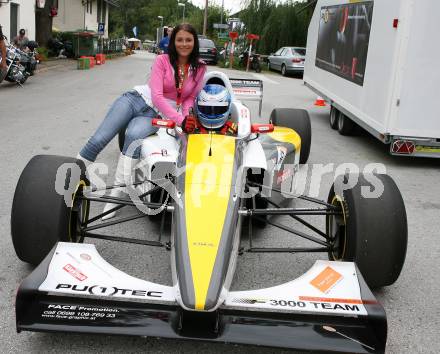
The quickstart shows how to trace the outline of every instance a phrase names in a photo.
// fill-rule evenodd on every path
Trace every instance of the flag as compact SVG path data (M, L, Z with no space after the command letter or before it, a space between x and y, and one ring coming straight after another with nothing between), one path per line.
M136 26L135 27L134 26L132 30L133 32L135 37L137 37L137 26Z

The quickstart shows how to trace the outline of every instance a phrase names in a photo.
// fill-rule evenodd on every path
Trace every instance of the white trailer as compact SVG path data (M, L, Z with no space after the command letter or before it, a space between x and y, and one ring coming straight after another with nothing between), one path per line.
M344 0L318 0L308 31L307 50L304 77L305 84L331 104L330 125L344 135L352 133L356 124L365 129L384 143L389 144L391 154L440 158L440 27L439 22L440 0L376 0L372 1Z

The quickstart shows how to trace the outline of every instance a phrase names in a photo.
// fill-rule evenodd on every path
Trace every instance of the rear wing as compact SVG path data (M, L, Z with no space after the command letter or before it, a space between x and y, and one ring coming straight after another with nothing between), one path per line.
M239 79L231 78L229 80L232 86L234 94L239 100L248 101L259 101L259 116L261 117L262 106L263 96L263 81L254 79Z

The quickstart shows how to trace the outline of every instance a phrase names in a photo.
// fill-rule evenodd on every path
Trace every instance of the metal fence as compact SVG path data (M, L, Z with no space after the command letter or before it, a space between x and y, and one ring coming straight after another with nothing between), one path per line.
M124 39L120 38L116 39L102 38L98 40L98 47L99 53L107 54L112 53L122 52L123 50Z

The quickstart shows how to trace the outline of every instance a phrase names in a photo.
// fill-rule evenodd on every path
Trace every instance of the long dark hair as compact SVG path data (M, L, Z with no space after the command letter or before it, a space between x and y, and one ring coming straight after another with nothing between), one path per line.
M196 77L198 68L202 65L199 59L199 43L197 33L194 27L188 23L180 24L174 28L169 41L168 49L168 53L170 61L174 69L175 73L175 83L177 88L179 84L178 71L177 67L178 63L178 55L175 44L175 40L176 36L179 31L183 30L192 34L194 41L194 46L192 51L189 57L189 64L193 72L193 80Z

